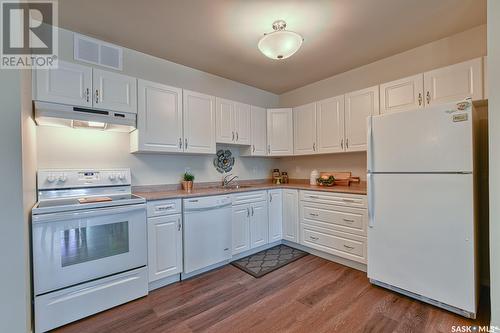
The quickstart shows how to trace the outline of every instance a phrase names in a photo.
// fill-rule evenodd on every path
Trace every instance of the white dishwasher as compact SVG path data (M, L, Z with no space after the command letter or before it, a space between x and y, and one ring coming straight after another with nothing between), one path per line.
M225 261L231 259L231 235L232 201L229 195L203 197L184 199L183 202L184 207L183 211L184 219L184 274L188 274L214 265Z

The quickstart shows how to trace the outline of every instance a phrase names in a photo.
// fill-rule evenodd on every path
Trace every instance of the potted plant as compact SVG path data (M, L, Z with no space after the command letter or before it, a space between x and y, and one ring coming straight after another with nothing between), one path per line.
M193 186L193 182L195 178L194 175L188 172L185 172L183 176L182 186L183 190L187 191L191 191Z

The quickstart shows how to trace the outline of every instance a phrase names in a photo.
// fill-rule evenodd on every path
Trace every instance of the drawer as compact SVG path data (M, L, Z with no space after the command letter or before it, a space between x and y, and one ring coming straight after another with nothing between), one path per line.
M301 223L301 244L318 250L339 256L344 258L363 263L367 263L367 244L366 237L363 237L330 230L303 223Z
M248 203L263 201L267 201L267 191L263 190L265 191L254 191L237 193L233 194L233 198L232 196L233 201L233 205L243 204Z
M367 210L363 209L329 205L319 204L307 202L301 202L300 209L300 218L301 222L315 225L326 228L359 235L366 236L367 232Z
M147 202L147 216L150 217L160 216L174 214L178 214L182 212L181 199L170 199L168 200L163 200L151 201Z
M365 195L346 194L340 193L334 193L315 191L300 191L300 200L303 201L338 205L351 207L362 208L367 208L367 199Z

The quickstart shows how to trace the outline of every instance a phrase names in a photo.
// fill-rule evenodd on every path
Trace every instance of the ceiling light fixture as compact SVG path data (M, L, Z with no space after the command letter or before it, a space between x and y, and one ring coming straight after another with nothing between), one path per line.
M286 31L286 22L283 20L277 20L272 25L274 31L269 33L265 33L263 37L259 40L258 47L261 52L266 56L272 59L280 60L285 59L291 56L299 50L304 39L300 34L292 31Z

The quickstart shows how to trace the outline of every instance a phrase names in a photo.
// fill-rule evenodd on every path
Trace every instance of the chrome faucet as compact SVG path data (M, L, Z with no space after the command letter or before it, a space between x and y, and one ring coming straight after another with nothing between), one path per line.
M222 186L224 187L228 187L232 182L237 180L240 177L236 176L238 175L231 177L232 176L232 174L228 174L230 175L226 175L223 179L223 183ZM230 177L232 178L228 179Z

